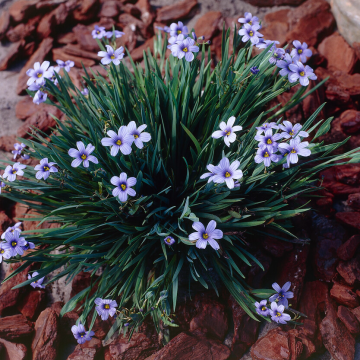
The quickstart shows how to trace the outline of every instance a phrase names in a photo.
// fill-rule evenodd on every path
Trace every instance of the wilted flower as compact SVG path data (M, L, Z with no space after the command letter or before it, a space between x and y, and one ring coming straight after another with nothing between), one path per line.
M28 79L27 84L29 86L35 82L36 84L40 85L44 84L44 78L47 78L51 76L51 74L48 70L50 63L49 61L44 61L40 66L40 62L35 62L34 65L34 69L29 69L25 72L30 78Z
M38 105L41 103L45 102L47 98L47 94L42 92L40 89L39 92L38 90L34 96L33 100L33 104L34 103Z
M1 193L2 188L6 186L6 184L2 181L0 181L0 195Z
M14 232L5 232L5 237L6 243L2 245L4 249L9 249L11 257L12 256L16 256L18 254L23 256L24 250L21 248L26 245L26 241L24 237L20 237L20 233L16 231Z
M11 151L14 156L13 157L14 160L17 156L20 156L23 150L26 146L24 143L18 144L20 143L16 143L15 142L14 147L16 149Z
M168 236L164 238L165 245L166 244L170 246L174 244L175 243L175 239L173 237L169 236Z
M65 71L69 72L72 66L73 68L75 64L74 61L68 60L64 62L65 61L60 60L56 60L57 64L58 64L59 68L64 68Z
M297 137L295 136L308 137L309 135L307 132L303 131L301 131L302 125L298 123L294 125L289 121L283 121L283 124L279 125L279 128L285 132L281 133L282 137L283 138L288 139L292 137L293 138Z
M291 52L291 55L294 61L300 61L304 64L307 60L307 58L312 56L312 52L309 48L308 50L308 45L304 42L302 45L301 42L297 40L296 40L294 41L293 42L294 48Z
M309 79L314 80L318 79L317 78L317 77L314 73L312 68L307 65L305 66L300 62L299 61L294 64L289 65L290 70L294 73L289 75L289 81L292 83L297 81L298 79L302 86L307 86L309 83Z
M180 21L177 23L179 24L173 23L170 25L170 36L176 36L181 34L185 36L188 35L189 32L187 26L184 26L182 22Z
M45 180L49 177L51 172L58 172L58 169L53 165L56 165L56 163L52 162L48 162L48 158L45 158L40 161L40 164L36 165L34 169L38 171L35 176L39 180L43 178Z
M219 250L220 247L218 243L215 239L221 239L223 236L223 232L216 228L216 222L212 219L208 224L206 228L201 222L194 222L192 225L193 229L197 231L189 235L189 241L193 241L197 240L196 247L200 249L205 249L208 243L215 250Z
M152 139L150 134L146 132L142 132L147 126L146 124L140 125L137 129L135 121L131 121L127 126L127 133L133 137L133 141L137 148L142 149L144 145L143 146L143 142L148 142Z
M281 48L277 48L273 50L269 50L269 52L272 52L272 56L269 58L269 62L272 64L276 64L279 59L280 61L283 57L285 53L285 50Z
M224 137L224 141L227 146L229 147L231 142L232 143L236 140L236 136L235 132L238 131L242 130L242 126L233 126L236 120L235 116L231 116L228 120L227 123L223 122L221 122L219 126L221 130L219 130L215 131L212 135L213 138L217 139L221 137Z
M26 244L23 246L21 246L24 251L26 251L30 249L34 249L35 248L35 244L31 242L26 241Z
M271 304L271 308L270 312L271 318L274 322L284 324L285 324L292 319L291 318L289 314L284 313L285 308L284 307L283 305L279 305L275 302L272 302Z
M1 239L5 239L5 234L8 232L12 233L17 232L20 234L23 231L20 228L20 227L22 223L23 222L17 222L14 226L10 227L9 226L1 236Z
M121 202L126 202L129 195L130 196L135 196L136 194L135 190L130 187L135 185L137 181L135 177L133 177L127 178L127 174L125 172L121 172L120 177L114 176L112 177L110 181L112 184L116 186L113 190L112 193L113 197L118 197Z
M288 306L288 300L286 299L293 298L293 292L289 291L291 284L291 282L287 282L283 285L282 289L276 282L272 284L273 289L277 292L277 293L273 295L269 298L269 301L273 302L277 300L279 305L283 305L286 309Z
M43 281L44 281L44 277L42 278L41 278L29 284L34 288L44 288L46 287L42 285ZM30 274L28 274L28 280L29 280L39 275L39 273L35 271L32 275Z
M265 130L265 134L264 135L260 135L259 133L255 136L255 140L259 141L259 144L260 148L263 147L273 147L275 151L276 150L278 145L276 142L282 138L282 135L280 134L274 134L272 133L272 129L267 129L269 130Z
M213 178L216 174L215 172L216 170L216 166L209 164L208 166L207 164L207 169L211 172L205 173L199 178L202 179L209 178L208 181L209 184L212 180L213 182Z
M90 93L89 92L88 88L84 88L81 92L82 95L86 96Z
M114 300L97 298L94 301L97 306L95 308L98 314L99 315L100 315L102 320L107 320L109 316L109 314L112 318L116 312L116 308L118 305L116 301Z
M267 308L267 300L263 300L259 302L255 302L256 312L260 315L264 316L268 316L270 312L270 309Z
M102 138L101 142L103 146L111 146L111 152L110 152L112 156L116 156L118 154L119 150L125 155L129 155L131 152L131 145L134 140L133 136L128 134L128 130L126 126L121 126L119 130L118 129L118 134L111 130L108 131L107 134L110 138Z
M95 150L95 146L91 145L93 144L88 144L85 149L85 147L84 143L82 141L78 141L76 144L78 149L71 148L68 152L69 156L76 158L72 161L71 166L73 167L77 167L82 163L85 168L89 167L89 161L93 162L94 164L98 164L98 159L94 156L90 154Z
M71 330L75 338L79 344L82 344L86 342L86 341L90 341L95 334L93 331L85 331L84 325L80 323L78 324L80 325L73 325L71 328Z
M284 154L285 157L287 154L287 163L288 165L297 163L298 161L298 155L300 155L306 157L311 155L311 153L310 149L305 148L310 144L306 141L307 142L301 142L300 138L296 137L295 139L290 139L290 144L284 143L279 144L279 148L282 148L286 150L286 155Z
M228 158L224 157L220 162L220 164L215 168L215 172L216 174L213 178L213 182L217 183L221 183L225 182L228 187L228 188L233 189L234 187L234 180L237 180L243 177L243 174L241 170L238 170L240 163L238 160L233 161L231 165Z
M125 36L125 33L118 30L114 30L114 32L112 31L107 31L105 34L105 35L107 38L111 38L114 34L115 36L115 38L119 38L123 36L124 34Z
M254 159L255 162L258 163L264 162L264 166L267 167L269 167L271 163L272 162L276 162L279 160L278 155L274 154L274 148L271 146L263 146L265 147L260 147L257 151L257 153Z
M259 38L264 36L256 30L259 30L261 26L257 24L253 25L245 24L243 28L239 30L239 35L242 36L242 40L243 42L247 42L249 39L253 45L255 45L259 42Z
M115 65L119 65L120 64L120 60L123 59L124 55L124 49L122 46L119 48L115 50L109 45L106 45L106 47L107 51L99 51L97 55L104 58L100 60L103 65L107 65L111 63L111 62L115 64Z
M10 249L8 247L4 246L6 247L3 246L7 244L3 242L1 242L0 245L0 263L2 263L3 259L7 260L8 259L11 257Z
M92 30L92 35L94 39L100 39L105 36L106 32L105 31L105 27L100 27L97 25L95 25L95 27L93 31Z
M255 75L259 73L261 71L258 69L259 68L255 66L250 68L251 73Z
M194 54L192 53L196 53L199 52L199 47L195 45L195 40L189 37L183 40L182 41L182 36L179 36L178 39L175 44L171 46L172 55L181 59L182 59L184 56L186 61L191 62L194 58Z
M257 134L261 134L265 131L271 129L278 129L278 125L274 122L269 123L265 122L267 123L263 123L260 127L256 127L257 130Z
M277 61L277 66L282 69L279 73L280 73L281 76L288 76L293 73L290 69L289 65L293 64L293 60L290 55L286 53L283 59Z
M259 24L259 20L258 17L254 16L252 16L252 14L248 12L245 12L244 16L245 16L244 18L240 18L239 17L238 22L242 24L257 25Z
M12 165L8 165L5 169L3 176L4 180L6 178L11 182L16 180L16 176L18 175L20 176L24 175L23 169L27 168L26 167L26 165L24 165L19 162L16 163Z

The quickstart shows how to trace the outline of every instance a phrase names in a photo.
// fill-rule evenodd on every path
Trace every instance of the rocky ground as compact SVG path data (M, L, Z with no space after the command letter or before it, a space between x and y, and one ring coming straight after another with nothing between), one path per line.
M159 338L150 322L144 325L139 333L135 333L131 341L120 337L106 343L102 341L112 323L97 320L94 328L95 336L92 341L81 346L76 344L69 330L78 318L76 309L60 319L59 315L62 303L89 285L90 278L83 273L67 286L64 281L51 284L44 290L35 290L30 287L12 291L13 286L25 280L29 269L0 286L0 359L82 359L156 360L165 359L261 360L266 359L318 359L351 360L360 358L360 350L356 344L360 329L360 164L336 166L319 174L325 188L313 202L316 211L297 218L294 225L301 230L301 240L296 243L284 243L269 234L252 245L252 251L265 267L265 273L256 265L243 269L250 285L256 288L269 287L274 280L281 284L291 280L295 296L291 306L307 315L302 326L292 327L258 323L250 319L228 293L223 290L219 299L211 292L198 291L191 301L184 296L177 311L178 328L170 330L171 342L161 349L159 345ZM330 77L324 86L306 98L304 102L286 113L286 118L293 122L302 122L312 114L322 102L328 102L319 117L323 118L334 117L330 133L321 139L326 143L344 140L351 135L351 139L337 151L341 152L356 148L360 145L360 43L348 44L338 32L329 4L323 0L251 0L249 5L243 1L187 0L182 2L162 0L117 1L93 0L13 0L0 2L0 39L4 42L0 48L0 142L1 158L8 156L17 136L26 137L30 126L35 125L47 133L54 124L49 112L61 119L62 114L44 104L37 106L24 93L26 78L25 72L35 61L72 59L76 66L69 72L77 87L81 87L81 62L100 71L96 54L97 46L90 34L95 24L102 24L108 28L113 24L127 34L117 44L126 45L135 60L141 62L143 49L152 45L155 25L167 25L180 19L212 41L212 55L214 62L219 61L222 23L232 26L243 12L249 11L260 16L264 24L262 31L266 39L277 39L283 45L296 39L307 42L314 54L308 64L317 70L318 81ZM33 216L33 211L0 198L0 226L2 231L20 218ZM12 272L18 265L2 267L1 279ZM284 105L289 101L291 94L283 94L276 100ZM35 230L36 222L24 222L24 230ZM265 4L283 5L280 7L258 7Z

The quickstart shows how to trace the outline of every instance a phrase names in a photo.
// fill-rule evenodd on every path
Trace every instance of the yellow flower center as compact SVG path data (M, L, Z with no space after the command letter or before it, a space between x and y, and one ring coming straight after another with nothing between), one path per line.
M126 185L125 184L122 184L119 186L123 189L121 190L126 190Z
M229 131L225 134L228 136L230 136L231 132Z
M252 25L252 21L248 21L250 22L248 24Z
M298 49L298 54L300 54L304 51L302 49Z
M288 155L288 153L286 153L285 152L284 157Z
M12 169L11 172L12 174L16 174L17 170L16 172L16 169Z
M44 166L44 171L49 171L51 169L47 166Z
M113 55L112 54L110 58L112 59L115 59L115 56Z
M84 160L88 157L84 154L82 154L81 157L82 160Z
M303 71L301 71L300 74L300 76L305 76L305 72Z
M39 78L41 78L42 77L42 73L38 73L37 76Z
M170 243L171 241L170 237L169 239L168 237L166 240L167 243Z
M96 31L97 34L101 34L100 33L99 29L98 31Z
M226 179L227 178L231 176L229 172L226 172L225 175Z
M133 135L135 139L139 138L139 135L135 134Z
M120 146L122 144L121 140L118 140L117 139L116 144Z
M268 139L267 142L267 144L272 144L272 140L270 139Z
M250 34L248 35L252 37L254 35L253 31L251 31L248 33Z
M1 249L0 252L2 254L6 251L3 249Z
M183 52L188 52L188 49L185 47L183 50Z
M293 136L295 134L293 133L295 132L291 131L290 130L289 135Z
M182 31L181 30L177 30L177 33L178 35L182 33Z
M267 308L264 306L262 306L261 309L263 311L265 311Z
M14 247L16 247L17 246L17 242L16 241L12 241L11 245Z
M208 239L209 235L206 233L203 234L203 239Z
M264 157L269 157L269 153L267 152L265 152Z
M281 317L282 314L279 312L277 312L276 315L277 317Z
M110 309L110 305L109 304L105 304L104 307L106 309Z
M293 148L291 151L291 153L296 153L296 150Z
M85 333L81 333L79 334L82 339L85 335Z

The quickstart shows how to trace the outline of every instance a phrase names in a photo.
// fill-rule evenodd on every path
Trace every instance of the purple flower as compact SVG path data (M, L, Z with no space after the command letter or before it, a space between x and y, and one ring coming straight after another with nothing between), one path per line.
M36 84L35 82L29 86L28 85L28 90L33 91L37 91L41 90L44 86L45 84L45 80L42 80L44 81L40 84Z
M260 135L259 133L255 136L255 140L259 141L259 144L260 148L263 147L273 147L275 151L276 150L278 145L276 142L282 138L282 135L280 134L274 134L273 136L272 129L267 129L269 130L265 130L265 134L264 135Z
M208 179L208 183L209 183L214 180L213 179L216 174L215 172L216 170L216 166L209 164L208 166L207 164L207 169L211 172L205 173L199 178L201 179L210 178Z
M105 27L100 27L97 25L95 25L95 27L93 31L92 32L92 37L95 39L100 39L105 36L106 32L105 31Z
M307 86L309 83L309 79L314 80L318 79L317 78L317 77L314 73L312 68L307 65L305 66L300 62L299 61L294 64L289 65L290 70L294 73L289 75L289 81L292 83L297 81L298 79L302 86Z
M279 160L278 155L274 154L274 148L270 146L263 146L265 147L260 147L257 151L257 153L254 159L255 162L258 163L264 162L264 166L267 167L269 167L271 163L271 161L276 162Z
M41 278L35 281L30 284L33 288L44 288L46 287L42 285L42 284L44 280L44 278L45 277ZM28 274L28 280L29 280L39 275L39 273L35 271L32 275L30 274Z
M7 244L3 242L1 242L0 245L0 263L2 263L3 259L9 259L11 256L10 249L8 247L4 246L6 247L3 246Z
M155 28L166 33L170 33L171 30L170 27L166 26L163 27L155 26Z
M24 250L21 248L26 245L26 241L24 237L20 237L20 233L16 231L14 232L5 232L5 238L6 242L7 243L3 244L4 249L9 249L11 257L12 256L16 256L18 254L23 256Z
M252 16L252 14L248 12L245 12L244 16L246 17L242 18L239 18L238 21L239 23L253 25L257 25L259 24L259 20L258 17L254 16Z
M255 75L259 73L261 71L258 69L259 68L255 66L250 68L251 73Z
M289 65L293 64L293 60L290 55L286 53L283 59L277 61L277 66L283 70L280 71L280 75L282 76L286 76L292 74L292 70L291 72Z
M105 35L107 38L111 38L113 35L114 33L115 37L116 38L121 38L124 34L125 36L125 33L117 30L114 30L114 32L112 31L107 31Z
M289 150L286 148L279 147L278 150L280 151L281 155L279 155L279 160L283 160L282 159L287 157L289 153ZM290 163L287 159L287 162L283 164L283 168L288 168L290 167Z
M56 163L52 162L48 162L48 158L45 158L40 161L40 164L36 165L34 169L38 171L36 174L36 179L38 179L39 180L43 178L45 180L49 177L51 172L58 172L58 169L53 165L56 165Z
M176 36L181 34L185 36L189 34L187 26L184 26L182 22L180 21L179 20L178 24L174 23L173 22L170 26L170 36Z
M40 85L44 84L44 78L47 78L52 74L48 72L48 69L50 65L50 61L45 61L41 64L41 66L39 62L35 62L34 65L34 69L29 69L25 72L30 78L28 79L27 84L29 86L35 82L36 84Z
M278 129L278 125L274 122L270 122L272 123L263 123L260 127L256 127L257 131L258 136L260 134L261 134L267 130L272 129Z
M284 324L285 324L292 319L291 318L289 314L283 313L285 309L283 305L279 305L275 302L272 302L271 304L271 308L270 312L271 318L274 322Z
M86 96L90 93L89 92L88 88L84 88L81 92L82 95Z
M118 197L121 202L126 202L129 195L130 196L135 196L136 194L135 190L130 187L134 186L137 182L135 177L133 177L127 178L127 174L125 172L121 172L120 177L113 176L110 181L112 184L116 186L113 190L111 194L115 197Z
M86 342L86 341L90 341L95 334L93 331L86 331L83 324L79 323L79 325L73 325L71 328L71 330L75 338L79 344L82 344Z
M121 126L119 130L118 129L118 134L111 130L108 131L107 134L110 138L102 138L101 142L103 146L111 146L111 152L110 152L112 156L116 156L118 154L119 150L125 155L129 155L131 152L131 147L133 140L134 142L134 138L132 135L128 134L128 130L126 126Z
M68 73L70 70L72 66L73 68L75 64L74 61L68 60L64 62L65 61L60 60L56 60L57 63L59 68L64 68Z
M4 180L6 178L11 182L16 180L16 176L18 175L20 176L24 175L24 173L22 169L26 169L26 165L20 164L22 163L18 162L12 165L8 165L5 170L3 176Z
M283 285L282 289L276 282L272 284L273 289L277 292L277 293L273 295L269 298L269 301L273 302L277 300L279 305L283 305L286 309L288 306L288 300L286 299L293 298L293 292L289 291L291 284L291 282L287 282Z
M95 150L95 146L91 145L93 144L88 144L85 149L85 147L84 143L80 141L79 140L76 144L78 149L74 149L74 148L69 149L68 153L71 157L76 158L72 161L71 166L73 167L77 167L82 163L85 168L89 167L89 161L93 162L94 164L98 164L98 159L94 156L90 154Z
M8 232L12 233L17 232L20 234L21 232L20 225L21 227L22 222L17 222L14 226L10 227L9 226L1 236L1 239L5 239L5 234Z
M2 188L6 186L6 184L2 181L0 181L0 195L1 193Z
M290 164L294 164L298 162L298 155L300 155L306 157L311 155L311 153L310 149L305 148L310 144L307 142L301 142L300 138L296 137L295 139L290 139L290 144L284 143L279 144L279 148L285 149L287 151L282 155L287 156L287 161L288 167Z
M272 64L276 64L279 59L280 61L283 57L285 53L285 50L281 48L277 48L273 50L270 50L268 51L273 53L271 57L269 58L269 62Z
M148 142L152 139L150 134L146 132L142 132L147 126L146 124L140 125L137 129L135 121L131 121L127 126L127 133L133 137L133 141L137 148L142 149L144 145L143 146L143 142Z
M256 312L260 315L264 316L268 316L270 312L270 309L267 308L267 300L263 300L259 302L255 302Z
M34 249L35 248L35 244L31 242L26 241L26 244L23 246L21 246L24 251L26 251L30 249Z
M122 46L118 49L114 50L110 45L106 45L106 47L107 51L100 51L98 52L98 56L103 57L103 59L101 59L101 63L104 65L110 64L111 62L115 64L115 65L119 65L120 64L120 60L123 59L124 55L124 49Z
M30 157L30 155L26 154L24 154L20 157L24 160L28 160Z
M184 35L175 35L177 36L173 36L168 39L168 43L169 43L166 48L171 50L172 46L178 41L180 41L184 40Z
M256 30L258 30L262 27L261 26L257 24L253 25L245 24L243 28L239 30L239 35L244 37L242 37L242 39L243 42L247 42L249 39L253 45L255 45L259 42L259 38L264 36Z
M220 249L218 242L214 240L223 238L223 232L216 228L216 222L212 219L208 224L206 228L201 222L194 222L192 225L193 229L197 231L189 235L189 240L192 241L198 240L196 242L196 247L200 249L205 249L208 243L215 251Z
M293 138L298 137L296 136L307 137L310 135L307 132L303 131L301 131L302 125L298 123L294 125L289 121L283 121L283 124L278 126L280 127L279 128L285 132L280 134L282 135L282 138L288 139L292 137Z
M164 238L165 245L166 244L170 246L174 244L175 243L175 239L173 237L169 236L168 236Z
M186 61L191 62L194 58L194 54L192 53L196 53L199 52L199 47L195 45L195 40L189 37L183 40L183 36L179 36L178 39L175 44L171 46L172 55L181 59L182 59L184 56Z
M307 61L307 57L311 57L312 56L312 52L309 48L308 50L308 45L304 42L302 45L301 42L297 40L293 41L294 48L291 52L291 55L293 59L294 63L296 61L300 61L303 63L305 63Z
M118 305L116 301L114 300L97 298L94 301L97 306L95 308L98 314L99 315L100 315L102 320L107 320L109 316L109 314L112 318L116 312L116 308Z
M278 41L267 40L259 39L259 43L255 46L260 49L266 49L271 43L272 45L270 49L270 50L274 50L276 49L276 45L279 44L279 41Z
M58 80L56 76L56 74L60 71L60 67L58 66L56 67L50 66L48 70L48 71L50 74L47 78L55 84L53 85L57 85L58 84ZM61 76L59 75L58 75L59 77Z
M242 130L242 126L233 126L235 122L236 118L232 116L228 119L227 123L223 122L221 122L219 126L221 130L215 131L212 135L213 138L217 139L221 137L224 137L224 141L227 146L230 147L230 143L232 143L236 140L236 136L235 132L238 131Z
M38 90L34 96L33 100L33 104L34 103L38 105L41 103L45 102L47 98L47 94L43 92L40 90Z
M237 159L230 165L229 159L225 157L220 161L220 164L216 167L215 171L216 175L213 178L213 182L217 183L221 183L225 182L228 187L228 188L233 189L234 187L234 179L237 180L243 177L243 174L241 170L238 170L240 163Z
M20 143L16 143L15 142L14 147L16 149L11 151L14 156L13 157L14 160L17 156L20 156L23 150L26 146L24 143L18 144Z

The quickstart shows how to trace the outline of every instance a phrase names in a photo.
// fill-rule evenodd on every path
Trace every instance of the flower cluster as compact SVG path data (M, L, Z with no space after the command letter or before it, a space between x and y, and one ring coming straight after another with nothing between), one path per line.
M94 39L97 39L108 38L108 39L113 37L118 38L119 38L126 34L125 33L117 30L111 31L106 31L105 28L97 25L95 25L93 32L92 30L92 35Z

